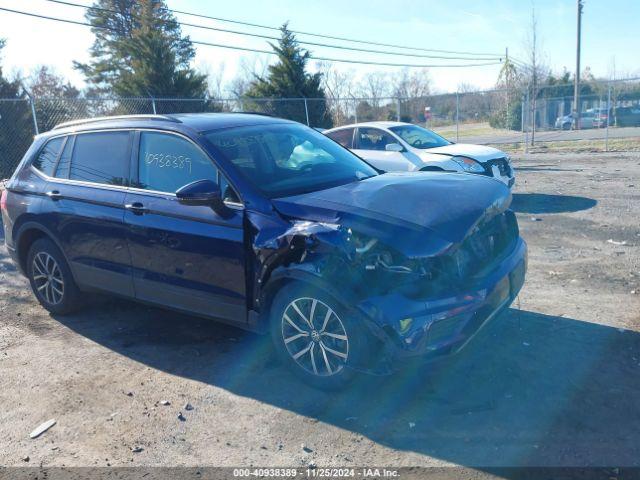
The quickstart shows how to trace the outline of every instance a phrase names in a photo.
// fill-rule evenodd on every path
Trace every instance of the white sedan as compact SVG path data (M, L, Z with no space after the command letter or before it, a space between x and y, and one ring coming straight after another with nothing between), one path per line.
M323 132L327 136L359 156L380 170L387 172L396 171L424 171L433 170L466 172L491 176L512 187L515 182L515 178L509 155L502 151L491 147L471 144L457 144L449 141L429 130L413 124L397 122L367 122L334 128Z

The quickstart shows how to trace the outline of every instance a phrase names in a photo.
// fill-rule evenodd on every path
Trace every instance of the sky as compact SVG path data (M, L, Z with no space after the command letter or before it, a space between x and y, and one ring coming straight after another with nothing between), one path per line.
M536 12L543 61L555 72L575 70L576 0L396 0L234 0L167 0L168 6L173 9L266 25L278 26L287 21L293 30L429 49L478 52L503 55L507 47L510 56L523 60L527 59L526 38L530 27L532 6ZM39 65L49 65L80 88L84 86L83 77L71 67L73 60L86 61L93 37L88 27L43 20L0 11L0 37L8 41L2 57L3 71L27 74ZM638 31L640 0L586 0L583 17L582 66L589 66L595 76L603 78L640 76L640 35ZM273 56L214 47L198 46L194 66L214 75L221 71L223 83L227 83L235 77L243 65L265 65ZM429 69L433 90L440 92L453 92L463 83L480 89L493 88L500 65L478 67ZM51 3L44 0L0 0L0 7L83 21L83 9ZM249 48L270 50L267 40L183 26L183 32L195 40ZM404 58L306 45L313 55L335 58L422 64L457 62L426 58ZM270 35L277 32L177 14L180 21ZM394 73L398 68L333 63L335 67L357 78L373 70ZM332 43L370 49L385 48L300 36L299 40ZM91 0L71 0L75 3L91 4Z

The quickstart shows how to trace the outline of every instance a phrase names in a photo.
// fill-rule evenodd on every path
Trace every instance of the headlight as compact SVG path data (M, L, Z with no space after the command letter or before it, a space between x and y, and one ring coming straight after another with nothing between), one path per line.
M484 173L485 171L484 167L477 161L467 157L461 156L455 156L450 159L457 164L462 170L466 172L477 173Z
M349 230L353 244L355 248L356 257L358 261L366 271L384 271L401 274L416 274L422 277L427 275L426 262L419 260L406 259L403 255L391 248L384 245L376 239Z

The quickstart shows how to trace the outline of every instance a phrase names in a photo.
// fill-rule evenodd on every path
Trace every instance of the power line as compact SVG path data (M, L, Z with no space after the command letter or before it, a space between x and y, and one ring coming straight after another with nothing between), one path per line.
M359 52L408 57L456 60L487 61L492 61L501 60L500 56L493 56L483 55L483 57L468 57L418 54L414 53L403 53L353 47L338 45L297 40L299 44ZM227 33L271 40L278 41L278 37L215 27L178 21L175 22L183 26ZM89 10L96 10L114 13L120 13L115 10L101 7L89 6L67 1L59 0L47 0L47 1L68 6L77 7ZM171 13L176 11L166 8Z
M469 64L404 64L381 62L373 62L360 60L338 59L326 57L310 56L309 58L316 60L344 63L384 66L420 68L458 68L497 65L501 62L493 62ZM89 23L27 12L0 7L0 11L4 11L33 17L43 19L107 30L114 30L107 27L96 26ZM274 55L276 53L272 51L220 44L195 40L190 40L194 44L222 48Z
M410 50L414 50L441 53L468 55L491 56L500 56L498 54L475 52L431 49L393 44L390 44L361 40L344 37L326 35L307 32L296 30L289 30L296 34L336 40L378 46ZM276 27L235 20L216 17L173 9L169 10L175 13L203 18L224 22L232 23L241 25L280 31L280 28Z

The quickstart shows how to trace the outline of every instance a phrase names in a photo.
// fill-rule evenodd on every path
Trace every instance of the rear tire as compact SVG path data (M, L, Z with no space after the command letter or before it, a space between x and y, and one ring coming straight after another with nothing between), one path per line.
M270 329L273 342L279 358L296 376L312 386L325 390L340 389L351 381L355 373L351 366L360 364L366 351L367 335L365 331L356 320L347 315L347 309L331 296L314 286L299 281L285 285L276 295L272 304Z
M55 244L48 238L43 238L35 241L28 252L26 268L31 287L39 303L47 310L52 313L61 315L71 313L81 307L80 294L63 254Z

